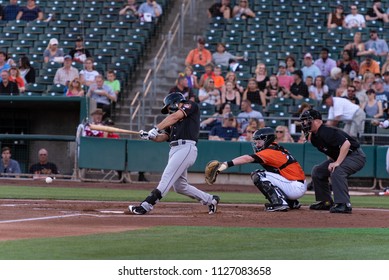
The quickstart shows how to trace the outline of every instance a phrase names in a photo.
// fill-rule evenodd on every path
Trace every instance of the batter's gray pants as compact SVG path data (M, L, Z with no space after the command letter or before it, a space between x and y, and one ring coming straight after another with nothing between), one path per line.
M358 149L347 156L341 164L331 173L328 169L328 165L335 161L331 160L327 160L320 164L313 167L312 172L312 180L314 187L315 191L316 201L333 201L336 203L350 203L350 198L348 188L348 177L363 168L364 164L365 166L366 159L365 155L362 149ZM331 191L329 185L329 178L331 178L332 189L334 197L332 200Z

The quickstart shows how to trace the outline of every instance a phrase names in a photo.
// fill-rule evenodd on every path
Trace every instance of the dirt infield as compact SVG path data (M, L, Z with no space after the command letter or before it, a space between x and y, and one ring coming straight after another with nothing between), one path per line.
M208 215L206 206L195 203L168 203L160 202L150 214L142 216L127 215L123 213L129 204L138 202L118 202L35 200L22 200L2 199L0 203L0 240L7 240L67 236L74 236L101 233L118 232L163 225L192 226L250 227L313 228L322 228L333 227L337 228L358 227L389 227L389 210L369 209L353 209L353 215L341 214L332 214L320 211L310 211L306 205L298 210L270 213L264 212L263 205L237 205L220 203L218 211L215 215ZM61 181L61 186L82 187L90 187L138 189L144 189L151 190L154 185L150 184L108 184L104 183L96 184L72 182L63 185ZM216 185L211 187L203 185L199 187L213 192L222 191L229 191L256 192L255 189L244 186L224 186ZM7 185L42 185L41 182L27 181L29 182L7 182Z

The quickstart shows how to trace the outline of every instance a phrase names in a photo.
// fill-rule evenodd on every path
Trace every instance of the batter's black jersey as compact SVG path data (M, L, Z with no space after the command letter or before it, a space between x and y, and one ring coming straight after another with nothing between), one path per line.
M179 110L180 110L184 113L185 117L181 120L176 123L166 130L170 137L169 141L175 141L179 139L197 141L199 136L200 124L200 112L198 104L192 101L188 100L183 105Z
M311 141L312 145L316 147L317 149L336 161L339 155L341 146L347 139L351 145L349 150L353 151L359 148L361 146L357 140L350 136L342 130L338 128L325 126L326 125L321 125L316 133L312 133L311 137Z

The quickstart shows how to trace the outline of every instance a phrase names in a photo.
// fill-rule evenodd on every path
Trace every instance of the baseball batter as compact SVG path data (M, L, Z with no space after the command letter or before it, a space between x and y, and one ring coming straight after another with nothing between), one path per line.
M215 214L219 201L219 197L202 191L189 184L187 180L187 171L190 166L193 165L197 157L197 149L196 144L198 139L200 124L200 112L199 107L195 102L188 100L180 93L172 93L164 98L164 106L161 111L164 114L170 114L168 116L148 132L141 131L141 138L158 142L162 142L166 141L170 142L170 146L169 159L157 188L153 190L139 206L135 206L131 205L128 207L130 212L137 215L142 215L147 213L153 209L154 205L166 195L172 186L176 192L187 196L196 199L204 205L208 205L208 214Z
M253 136L253 140L252 145L255 153L251 155L245 155L235 158L230 161L219 164L216 174L232 166L250 163L258 163L262 165L265 170L257 170L251 173L251 177L255 185L271 203L265 203L265 211L271 212L280 211L286 211L289 209L297 209L302 207L297 199L303 196L306 191L305 176L304 172L301 166L289 152L281 146L274 142L275 138L275 133L273 129L269 127L265 127L256 131ZM206 182L213 183L215 179L211 175L207 175L207 167L206 170Z

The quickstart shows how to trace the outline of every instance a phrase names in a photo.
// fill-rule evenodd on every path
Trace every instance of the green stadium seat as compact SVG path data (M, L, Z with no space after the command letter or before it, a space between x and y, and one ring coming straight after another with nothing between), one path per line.
M45 94L45 95L52 96L64 96L66 92L65 93L66 88L67 87L61 84L56 84L54 85L49 86Z

